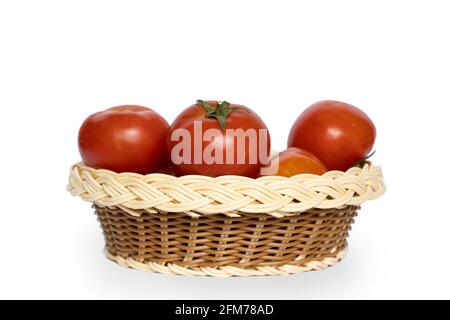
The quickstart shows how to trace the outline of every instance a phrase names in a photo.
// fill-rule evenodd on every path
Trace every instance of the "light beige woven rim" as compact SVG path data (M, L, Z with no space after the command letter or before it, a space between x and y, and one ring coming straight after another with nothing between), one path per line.
M368 200L376 199L386 191L380 167L367 164L362 168L354 167L345 172L339 171L330 171L321 176L309 174L302 174L288 178L279 176L269 176L253 179L240 176L223 176L214 178L195 175L178 177L162 174L153 174L143 175L132 173L117 173L102 169L94 169L79 163L71 167L68 189L72 195L80 197L84 200L95 203L100 206L117 207L134 216L139 216L138 210L145 210L152 213L160 211L167 212L183 212L193 217L211 214L223 213L229 216L239 217L239 213L264 213L277 217L287 216L313 208L323 209L336 208L346 205L359 205Z
M247 269L230 266L226 266L215 268L210 267L192 268L188 268L169 263L165 265L154 262L141 262L131 258L125 258L113 255L106 250L105 251L107 258L115 262L121 266L143 271L159 273L170 275L180 275L201 276L222 277L245 276L278 276L294 274L317 270L321 270L336 265L339 261L343 259L347 251L347 247L339 252L333 257L327 257L321 260L315 261L310 261L301 266L288 264L276 267L265 266L254 269ZM301 260L305 256L300 256L295 260Z

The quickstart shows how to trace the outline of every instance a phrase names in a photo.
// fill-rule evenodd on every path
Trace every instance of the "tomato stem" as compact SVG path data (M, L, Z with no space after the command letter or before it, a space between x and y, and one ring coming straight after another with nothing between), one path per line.
M234 110L230 107L230 103L226 101L219 101L217 102L217 106L215 108L211 106L206 102L200 99L196 101L199 105L203 107L207 113L205 117L208 118L216 118L219 123L222 130L226 129L226 123L228 115Z
M365 164L371 163L367 160L370 158L375 154L376 150L375 150L373 151L367 156L363 159L357 162L354 166L356 167L363 168Z

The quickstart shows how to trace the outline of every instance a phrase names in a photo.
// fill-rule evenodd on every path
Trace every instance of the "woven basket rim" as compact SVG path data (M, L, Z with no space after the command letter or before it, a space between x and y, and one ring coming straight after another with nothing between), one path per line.
M310 174L300 174L292 177L268 176L253 178L231 175L216 177L193 175L177 177L165 174L155 173L144 175L136 173L118 173L104 169L95 169L87 166L80 162L71 167L68 190L71 194L98 205L121 209L134 216L139 216L138 211L145 210L149 212L183 212L193 217L204 215L221 213L231 216L238 216L243 213L264 213L277 217L288 216L314 208L323 209L336 208L348 205L359 205L366 201L378 198L386 191L381 168L368 162L363 168L353 167L345 172L335 170L327 172L321 176Z

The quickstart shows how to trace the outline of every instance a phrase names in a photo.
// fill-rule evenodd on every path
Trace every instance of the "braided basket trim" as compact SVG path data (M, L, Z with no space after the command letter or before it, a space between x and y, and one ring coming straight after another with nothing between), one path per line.
M141 262L131 258L125 258L113 255L106 250L105 251L107 258L115 262L121 266L136 269L143 271L153 272L171 275L209 276L216 277L249 276L277 276L293 274L317 270L321 270L336 265L339 261L343 259L347 252L347 248L345 248L332 257L327 257L321 260L308 262L303 265L292 265L288 264L276 267L263 266L252 269L247 269L230 266L226 266L215 268L210 267L190 268L183 267L178 265L169 263L164 265L154 262ZM298 257L301 259L304 257Z
M94 169L79 163L71 167L68 189L73 195L103 207L119 208L134 216L139 216L138 210L143 209L149 212L184 212L193 217L211 214L223 213L229 216L239 216L238 212L251 213L265 213L277 217L287 216L313 208L324 209L335 208L347 205L359 205L368 200L375 199L384 193L385 187L380 167L367 164L362 168L354 167L345 172L339 171L330 171L320 176L309 174L302 174L288 178L279 176L268 176L255 179L239 176L223 176L214 178L206 176L193 175L178 177L162 174L154 174L142 175L134 173L117 173L102 169Z

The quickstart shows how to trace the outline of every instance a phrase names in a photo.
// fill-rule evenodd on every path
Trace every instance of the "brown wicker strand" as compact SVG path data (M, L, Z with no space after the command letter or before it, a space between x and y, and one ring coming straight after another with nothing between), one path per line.
M195 271L203 268L218 269L222 267L249 270L257 270L262 267L279 268L286 265L300 267L307 265L314 266L315 261L321 261L326 258L334 258L345 249L349 229L358 208L357 206L348 206L332 209L313 209L293 217L277 218L262 214L242 214L240 218L217 214L194 218L181 213L159 213L140 212L139 217L132 216L120 209L95 206L104 233L108 255L117 259L129 259L142 263L155 263L165 267L169 265Z

